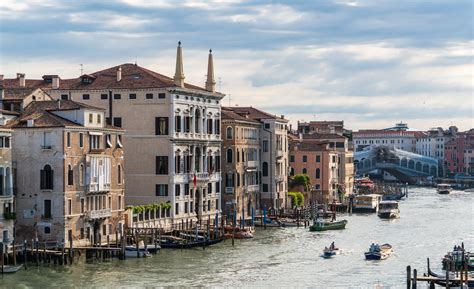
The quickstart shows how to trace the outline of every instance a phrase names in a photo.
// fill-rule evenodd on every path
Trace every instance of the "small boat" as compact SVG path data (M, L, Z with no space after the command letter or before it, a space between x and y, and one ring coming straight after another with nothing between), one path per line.
M21 265L15 265L17 266L11 265L5 265L1 266L2 268L2 273L15 273L20 270L23 266L23 264L19 264Z
M314 222L312 226L310 226L310 231L319 231L332 230L336 230L345 229L345 227L348 221L346 220L337 221L331 222L323 221L319 219Z
M366 260L383 260L389 257L392 253L392 246L389 244L384 244L380 246L377 244L372 244L370 247L368 252L365 252L365 256Z
M138 250L138 254L136 246L130 245L132 246L126 246L125 249L125 256L128 258L141 258L150 257L152 256L148 250L143 247L140 248L139 246Z
M382 200L391 201L396 201L400 200L406 196L407 195L404 191L403 193L389 194L383 195Z
M445 281L446 275L447 274L438 274L432 271L430 267L429 257L428 259L427 257L427 266L428 276L439 278L438 280L434 281L435 284L444 287L449 288L445 285L449 285L449 287L459 286L460 286L459 277L458 278L454 272L448 272L448 277L449 281L447 282ZM474 281L468 281L467 284L468 288L473 288L474 286Z
M196 240L179 240L168 238L163 238L161 239L161 243L160 245L162 249L188 249L198 247L204 247L212 245L219 243L225 239L220 237L219 238L213 239L204 238L204 239L200 238Z
M398 218L400 217L400 211L398 207L398 202L394 201L382 201L379 203L378 216L381 218L387 219Z
M327 247L323 250L323 254L322 257L328 259L326 258L331 258L336 255L339 255L340 253L340 249L335 247L334 248L334 243L332 243L331 246Z
M352 210L354 212L377 212L378 208L378 205L382 198L382 195L378 194L370 194L366 195L356 195L354 199L354 202Z
M467 271L474 271L474 254L469 252L464 251L463 250L461 246L455 246L453 250L453 251L447 253L442 260L443 270L450 269L448 270L454 271L458 271L462 268L463 264L463 259L465 263ZM464 252L464 260L463 258L463 252Z
M440 194L450 194L450 193L452 189L450 185L448 184L438 184L437 187L437 192Z

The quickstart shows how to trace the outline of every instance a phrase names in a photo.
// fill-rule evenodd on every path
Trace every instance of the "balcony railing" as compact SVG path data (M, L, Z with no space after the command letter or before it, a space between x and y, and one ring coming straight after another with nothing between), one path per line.
M284 154L283 150L278 149L276 152L276 157L278 158L282 158Z
M245 164L247 168L257 168L258 166L258 162L253 160L247 160Z
M279 175L277 176L275 176L276 183L277 182L283 182L285 178L283 177L285 176Z
M225 189L225 193L228 194L234 194L234 187L226 187Z
M196 176L196 180L199 181L209 181L209 173L205 172L200 172L195 174ZM194 178L194 173L190 173L189 176L190 181L192 181Z
M100 210L94 210L86 212L86 218L92 220L97 219L108 218L112 216L112 214L111 209L104 209Z
M247 191L250 192L258 192L259 190L259 185L248 185L247 187Z
M89 192L100 192L109 191L111 188L111 184L104 184L96 183L94 184L90 184L89 187Z

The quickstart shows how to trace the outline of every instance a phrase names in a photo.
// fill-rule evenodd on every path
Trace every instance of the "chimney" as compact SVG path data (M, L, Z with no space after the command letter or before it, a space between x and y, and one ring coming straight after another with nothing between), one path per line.
M284 115L279 116L282 118L280 119L284 119Z
M215 92L215 85L216 83L214 77L214 72L213 61L212 50L210 49L209 51L208 64L207 79L205 84L206 90L211 92Z
M19 79L19 86L21 87L25 87L25 74L23 73L17 73L17 79Z
M176 68L174 78L174 84L179 87L184 88L184 78L185 80L183 69L183 64L182 53L181 42L178 42L177 53L176 64Z
M122 70L120 66L117 70L117 76L116 74L117 82L120 82L122 78Z
M4 76L2 73L0 76L0 81L3 81L4 80Z
M61 99L57 99L57 103L58 109L61 109Z
M27 122L27 126L29 127L33 127L34 125L34 119L28 119Z
M59 89L59 76L53 76L52 81L52 89Z
M303 135L300 131L299 136L299 141L303 141Z

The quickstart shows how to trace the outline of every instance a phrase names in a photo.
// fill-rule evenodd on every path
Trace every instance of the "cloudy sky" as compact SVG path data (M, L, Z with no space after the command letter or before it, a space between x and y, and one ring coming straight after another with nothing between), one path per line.
M473 66L473 5L471 0L347 0L307 1L183 0L179 1L159 0L93 0L71 1L49 0L0 0L0 73L11 79L18 72L25 72L28 78L38 78L45 74L58 74L63 78L78 77L82 63L86 74L122 63L131 62L170 76L174 74L175 51L178 40L182 41L184 50L184 69L187 82L204 85L208 48L213 48L218 89L227 95L224 104L257 107L278 115L285 114L294 124L298 120L344 120L347 128L383 128L400 121L406 122L413 128L426 129L431 127L457 125L462 131L474 127Z

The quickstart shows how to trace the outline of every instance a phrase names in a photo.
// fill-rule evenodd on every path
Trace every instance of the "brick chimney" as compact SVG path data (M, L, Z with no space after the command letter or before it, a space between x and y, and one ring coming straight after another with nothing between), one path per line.
M52 89L59 89L59 76L53 76L52 81Z
M116 76L117 82L120 82L122 78L122 70L120 66L117 70L117 72Z
M17 79L19 79L19 86L21 87L25 87L25 74L23 73L17 73Z

